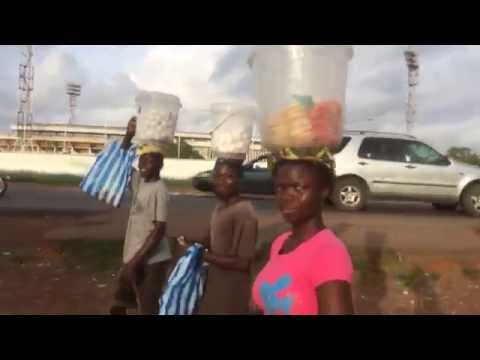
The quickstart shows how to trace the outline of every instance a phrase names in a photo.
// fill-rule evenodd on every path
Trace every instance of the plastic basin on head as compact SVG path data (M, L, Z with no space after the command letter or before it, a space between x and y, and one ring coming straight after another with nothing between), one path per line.
M172 143L177 124L179 110L181 109L182 105L179 98L174 95L158 92L140 91L136 97L135 101L139 109L139 113L137 117L137 126L135 140L137 144L163 144Z
M230 103L219 103L211 105L210 109L214 122L214 126L212 130L212 148L218 157L233 158L244 158L249 149L253 131L253 126L255 115L255 108L247 105Z
M340 140L343 126L343 115L345 111L345 99L349 61L353 56L353 50L352 46L336 45L269 45L265 46L257 46L248 61L253 73L256 99L261 113L260 124L260 129L266 145L279 146L298 146L331 145Z

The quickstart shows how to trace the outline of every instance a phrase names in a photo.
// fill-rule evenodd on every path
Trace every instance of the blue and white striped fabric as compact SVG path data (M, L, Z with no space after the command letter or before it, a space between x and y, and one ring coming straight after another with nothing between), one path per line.
M165 290L162 296L159 300L159 315L192 315L196 309L203 295L204 287L208 266L202 261L202 253L203 245L195 244L188 248L186 254L180 258L170 276Z
M128 187L132 172L132 166L136 156L136 146L131 146L127 151L121 148L121 141L117 140L107 146L97 158L94 164L80 184L81 189L92 197L115 207L118 207Z

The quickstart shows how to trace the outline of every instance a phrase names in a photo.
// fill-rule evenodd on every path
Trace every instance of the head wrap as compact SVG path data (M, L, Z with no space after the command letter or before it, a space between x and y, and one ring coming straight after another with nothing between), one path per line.
M309 161L322 164L328 167L331 171L335 171L335 161L333 156L330 150L326 145L321 147L309 148L285 148L272 152L272 155L269 159L269 168L273 169L275 163L281 160L300 160Z
M137 149L137 155L140 156L145 155L143 154L156 153L162 154L164 153L164 149L162 146L156 145L139 145Z

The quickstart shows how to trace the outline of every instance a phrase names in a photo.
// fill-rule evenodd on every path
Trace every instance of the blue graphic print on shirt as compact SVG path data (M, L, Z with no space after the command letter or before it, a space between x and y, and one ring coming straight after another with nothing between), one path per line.
M286 274L277 279L278 280L271 285L267 282L262 283L260 287L260 295L265 307L265 315L272 315L279 312L284 315L288 315L293 304L293 299L291 295L280 298L278 294L283 290L289 287L292 282L292 278L290 274Z

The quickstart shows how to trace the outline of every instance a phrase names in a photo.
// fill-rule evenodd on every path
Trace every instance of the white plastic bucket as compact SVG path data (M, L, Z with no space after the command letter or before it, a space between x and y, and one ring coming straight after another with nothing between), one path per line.
M255 108L240 104L222 103L212 104L210 108L211 113L214 119L214 127L211 132L212 136L212 149L218 157L240 159L244 159L249 150L253 129L253 124L255 116Z
M353 50L352 46L334 45L269 45L265 46L257 46L249 60L249 64L253 72L256 98L261 114L259 126L265 146L270 148L289 147L308 147L320 145L336 145L341 141L343 126L343 118L345 111L345 97L349 62L353 56Z
M134 141L138 144L167 144L172 143L175 135L179 111L182 106L179 98L173 95L157 92L140 91L135 99L138 111L136 133Z

